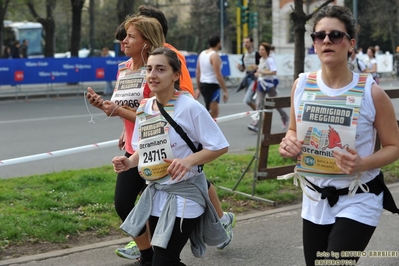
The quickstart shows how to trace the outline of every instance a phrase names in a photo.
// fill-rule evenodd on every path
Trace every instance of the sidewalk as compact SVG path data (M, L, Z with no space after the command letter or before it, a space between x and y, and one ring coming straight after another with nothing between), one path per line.
M300 266L304 265L301 234L302 230L302 221L300 215L301 205L299 204L273 210L237 217L237 225L234 231L234 240L226 249L221 251L213 247L208 247L204 258L199 259L193 257L188 243L182 253L181 259L186 265L195 266L211 265L220 266L281 266L285 265L294 266ZM1 261L0 265L53 266L86 265L107 266L111 265L116 266L139 265L135 262L117 257L114 253L115 248L126 244L131 238L124 238L119 240L105 242L87 246L62 250L36 255ZM384 211L379 224L366 250L366 256L361 258L357 265L364 266L390 266L399 265L399 233L398 229L399 216ZM399 203L399 183L389 185L395 200ZM391 257L385 256L381 251L394 251L397 256Z

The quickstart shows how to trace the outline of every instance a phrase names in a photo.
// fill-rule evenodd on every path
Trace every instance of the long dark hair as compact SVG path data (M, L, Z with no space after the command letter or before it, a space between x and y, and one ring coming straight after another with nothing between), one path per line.
M263 46L266 51L266 52L269 57L270 54L271 49L272 51L272 46L268 43L267 42L263 42L259 44L262 46Z
M370 49L372 53L373 56L371 57L375 58L375 52L376 54L375 47L370 46L370 47L367 48Z

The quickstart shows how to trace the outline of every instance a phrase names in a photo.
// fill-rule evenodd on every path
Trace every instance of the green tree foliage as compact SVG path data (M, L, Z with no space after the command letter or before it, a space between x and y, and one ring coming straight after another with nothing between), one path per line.
M259 0L252 10L250 11L257 12L258 12L258 36L259 42L266 42L271 43L272 41L272 0L268 0L264 2L260 1Z
M220 35L220 24L219 1L207 0L192 0L190 29L194 36L191 36L191 46L193 51L199 52L208 47L208 38L213 35Z
M379 45L382 51L388 51L395 54L396 46L399 46L399 0L387 0L381 1L365 0L357 1L358 16L357 20L360 27L357 40L357 46L362 47L364 52L369 46ZM348 8L353 9L353 0L346 0L345 4Z
M118 25L124 21L127 15L131 14L136 13L135 2L137 1L133 0L118 0L116 6L116 10L118 21L117 25Z
M83 9L82 17L81 34L81 38L80 47L82 48L93 49L98 50L105 46L109 47L112 51L112 49L114 38L114 34L117 27L120 24L117 18L116 9L116 0L112 1L103 1L101 6L98 1L92 1L95 3L93 7L94 13L93 25L90 25L90 13ZM90 40L90 27L92 27L94 32L94 38L91 44Z

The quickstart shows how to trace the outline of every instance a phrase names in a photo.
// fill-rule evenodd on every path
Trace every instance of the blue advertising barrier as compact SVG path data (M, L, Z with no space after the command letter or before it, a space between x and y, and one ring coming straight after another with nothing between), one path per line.
M91 81L112 81L116 79L118 64L126 60L126 57L91 57L89 58L48 58L26 59L4 59L0 60L0 85L14 85L61 83L75 83ZM191 55L186 57L186 63L191 77L195 77L195 73L197 60L198 55ZM222 76L230 76L230 68L227 54L221 56L223 63Z
M186 61L186 64L189 71L190 75L192 78L195 77L196 68L198 55L189 55L185 57ZM229 76L231 75L230 70L229 62L228 57L227 55L222 55L221 58L223 65L222 70L222 74L224 77Z
M89 81L110 81L115 80L119 63L125 61L127 57L119 57L115 58L109 57L94 57L92 58L49 58L27 59L10 59L0 60L0 85L19 85L32 84L55 83L75 83Z

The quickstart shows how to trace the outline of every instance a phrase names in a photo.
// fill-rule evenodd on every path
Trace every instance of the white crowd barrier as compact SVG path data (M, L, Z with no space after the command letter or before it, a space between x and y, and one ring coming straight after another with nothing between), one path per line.
M393 71L393 55L389 53L385 53L387 54L378 54L376 55L377 65L377 72L380 73L388 73ZM369 60L367 54L358 55L356 56L366 64L368 64Z
M273 56L275 59L277 71L277 76L281 79L285 80L285 77L293 78L294 72L294 66L295 62L294 58L294 54L274 54ZM387 73L393 71L393 54L378 54L376 56L378 73ZM227 55L229 60L230 74L229 78L241 78L245 76L245 73L241 72L237 69L236 65L241 62L242 55L231 54ZM320 60L316 54L306 54L304 60L304 72L314 71L320 68ZM367 55L363 54L358 57L366 64L368 63L369 59ZM292 83L292 80L289 81Z
M119 139L98 143L67 149L60 150L33 155L16 158L3 160L0 160L0 167L5 166L28 162L36 161L46 159L68 155L89 151L105 148L107 148L118 145ZM271 110L264 110L260 111L253 111L243 112L235 114L229 115L215 119L216 123L220 123L237 119L244 117L250 116L259 112L268 112Z

